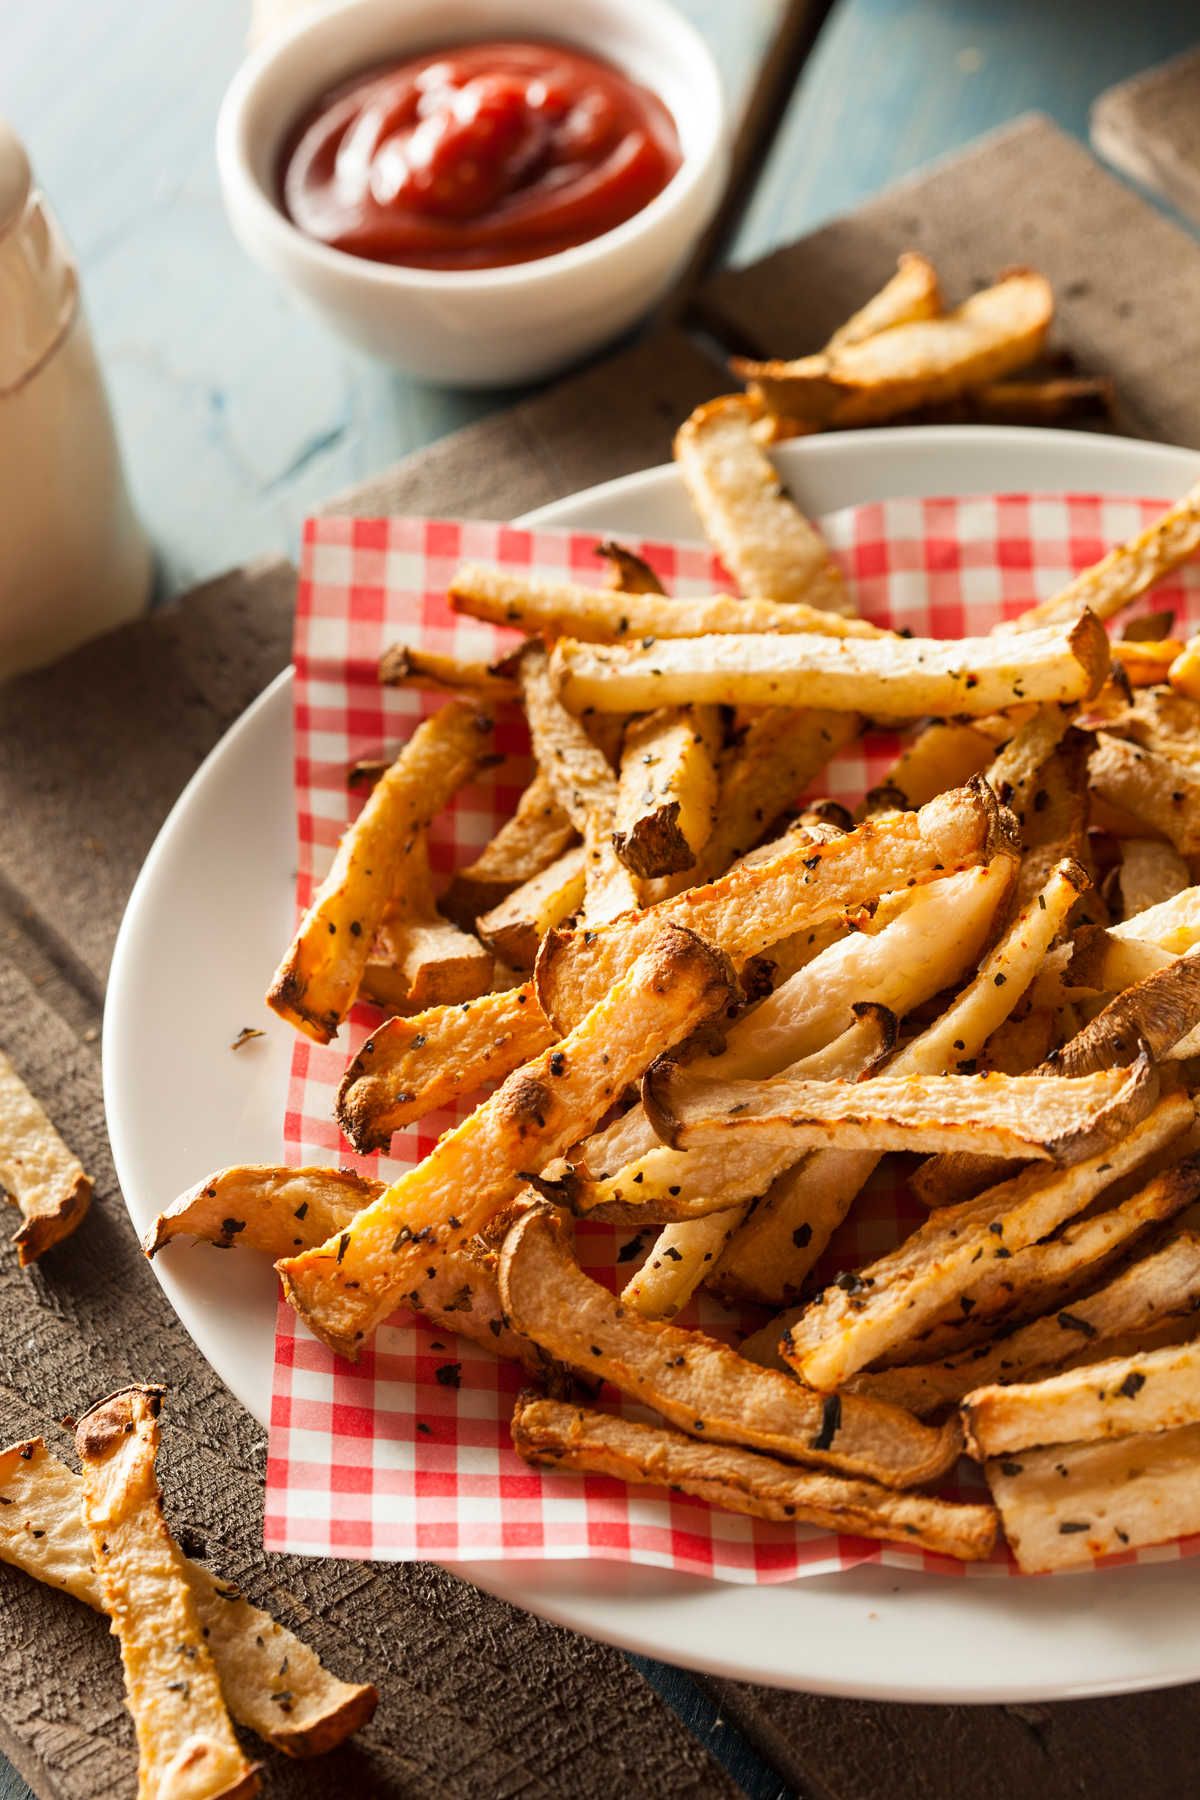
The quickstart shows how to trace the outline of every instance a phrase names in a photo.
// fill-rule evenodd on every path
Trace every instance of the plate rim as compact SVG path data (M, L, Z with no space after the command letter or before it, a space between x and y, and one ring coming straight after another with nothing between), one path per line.
M903 1702L991 1703L1032 1698L1081 1698L1177 1685L1200 1676L1200 1645L1189 1665L1062 1681L1049 1693L1044 1682L944 1678L907 1682L877 1675L867 1680L823 1675L820 1667L788 1670L665 1639L618 1618L596 1618L591 1594L568 1591L561 1596L552 1578L548 1594L522 1578L532 1569L552 1577L573 1568L621 1570L622 1586L642 1578L666 1597L664 1578L681 1601L697 1588L732 1605L765 1589L627 1565L577 1562L445 1564L451 1573L512 1604L610 1644L727 1678L833 1695ZM122 1155L126 1127L114 1086L121 997L136 959L136 922L200 790L216 778L217 768L292 687L291 665L280 671L213 746L175 801L155 838L130 893L114 947L104 1016L103 1049L105 1115L122 1196L133 1219ZM930 427L883 429L803 441L783 448L786 459L812 457L835 465L878 450L976 445L1016 451L1033 439L1042 451L1086 447L1085 459L1127 456L1128 464L1120 491L1139 492L1137 470L1165 457L1187 457L1195 468L1195 453L1183 447L1113 437L1017 427ZM574 492L525 514L514 523L528 527L591 529L569 515L583 507L617 506L635 490L677 476L673 464L661 464ZM933 1578L868 1565L864 1570L780 1585L802 1606L804 1595L831 1581L839 1598L865 1582L871 1602L882 1605L881 1593L927 1593ZM243 1383L206 1353L176 1301L168 1267L156 1262L152 1267L172 1308L204 1358L260 1425L267 1422ZM1109 1571L1065 1578L1073 1583L1118 1579L1135 1571ZM951 1583L941 1597L970 1589L982 1596L996 1583ZM968 483L950 483L939 491L961 494L984 491ZM1178 1572L1186 1564L1158 1564L1154 1573Z

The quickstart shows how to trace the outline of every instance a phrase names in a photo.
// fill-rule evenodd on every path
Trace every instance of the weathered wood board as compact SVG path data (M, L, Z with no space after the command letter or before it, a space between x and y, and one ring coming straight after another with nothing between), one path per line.
M1123 172L1172 203L1191 219L1200 223L1200 48L1106 90L1093 105L1090 122L1090 138L1098 153Z

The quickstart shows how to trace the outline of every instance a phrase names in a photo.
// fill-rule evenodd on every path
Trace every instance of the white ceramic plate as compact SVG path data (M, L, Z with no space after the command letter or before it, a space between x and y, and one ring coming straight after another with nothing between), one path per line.
M482 1563L458 1571L483 1588L556 1621L645 1654L732 1677L822 1692L909 1701L992 1701L1075 1697L1163 1686L1200 1678L1200 1560L1043 1579L954 1579L867 1568L788 1585L747 1588L612 1563ZM140 1232L170 1199L216 1166L278 1159L292 1033L262 1007L264 984L292 927L294 851L289 674L267 690L214 750L176 804L149 856L130 900L113 961L104 1033L105 1098L116 1165L131 1217ZM964 427L867 432L783 446L779 464L808 510L819 513L880 497L1038 490L1177 496L1197 477L1197 458L1182 450L1066 433ZM174 1245L154 1263L155 1273L198 1347L242 1402L265 1425L269 1410L276 1283L260 1261ZM677 474L663 467L598 487L542 510L524 522L645 537L694 537L695 523ZM229 1042L243 1024L263 1027L267 1035L231 1056Z

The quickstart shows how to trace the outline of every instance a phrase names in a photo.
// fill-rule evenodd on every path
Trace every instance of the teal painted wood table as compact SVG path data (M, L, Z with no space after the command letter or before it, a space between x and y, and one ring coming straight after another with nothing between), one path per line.
M39 0L39 5L4 9L0 109L16 125L80 258L88 308L110 387L137 504L157 546L164 594L265 551L293 555L305 513L406 454L513 401L514 395L441 392L385 371L346 349L246 261L227 233L211 154L215 108L244 48L246 0ZM1148 0L1135 10L1110 1L1034 0L838 0L830 9L771 0L685 0L684 8L713 40L742 140L738 200L717 251L728 261L747 262L1003 121L1035 106L1084 138L1089 104L1104 87L1188 46L1200 24L1172 0ZM790 1792L786 1747L765 1727L751 1741L722 1718L713 1687L675 1670L635 1659L643 1674L746 1793L765 1800ZM0 1764L0 1800L28 1793L13 1771Z

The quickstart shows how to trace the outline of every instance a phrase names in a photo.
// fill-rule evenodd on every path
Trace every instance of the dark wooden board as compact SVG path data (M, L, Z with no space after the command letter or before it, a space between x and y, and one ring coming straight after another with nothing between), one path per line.
M1097 151L1116 167L1175 205L1192 220L1200 223L1200 48L1110 88L1095 101L1090 118L1090 137Z
M426 1565L387 1568L265 1557L259 1545L263 1438L196 1354L140 1258L115 1185L105 1137L96 1063L99 1004L120 911L147 847L180 788L211 744L287 659L292 575L275 560L229 576L0 694L0 1042L30 1078L98 1178L98 1203L83 1230L31 1275L0 1257L0 1431L54 1430L55 1421L126 1378L163 1378L172 1389L163 1459L171 1512L201 1532L221 1567L291 1622L302 1621L336 1669L371 1672L385 1692L378 1722L358 1749L314 1770L272 1763L274 1794L537 1795L720 1795L734 1791L722 1771L619 1655L516 1613ZM752 271L718 279L704 296L708 325L784 347L808 347L882 276L897 248L925 241L956 284L1023 256L1044 263L1062 288L1086 278L1088 291L1064 295L1064 330L1079 351L1116 373L1144 431L1200 444L1200 394L1165 375L1166 361L1187 367L1200 326L1200 253L1051 129L1036 121L893 195ZM713 1682L723 1707L801 1793L834 1797L1087 1792L1102 1797L1178 1792L1181 1769L1171 1761L1195 1717L1196 1691L1069 1709L900 1709L787 1695ZM724 380L719 369L686 337L666 331L499 419L472 426L339 503L339 507L504 516L667 457L674 424ZM100 1620L0 1569L0 1743L42 1795L72 1800L130 1792L131 1767L115 1657ZM1066 254L1048 227L1022 230L1021 217L1056 191L1077 248Z

